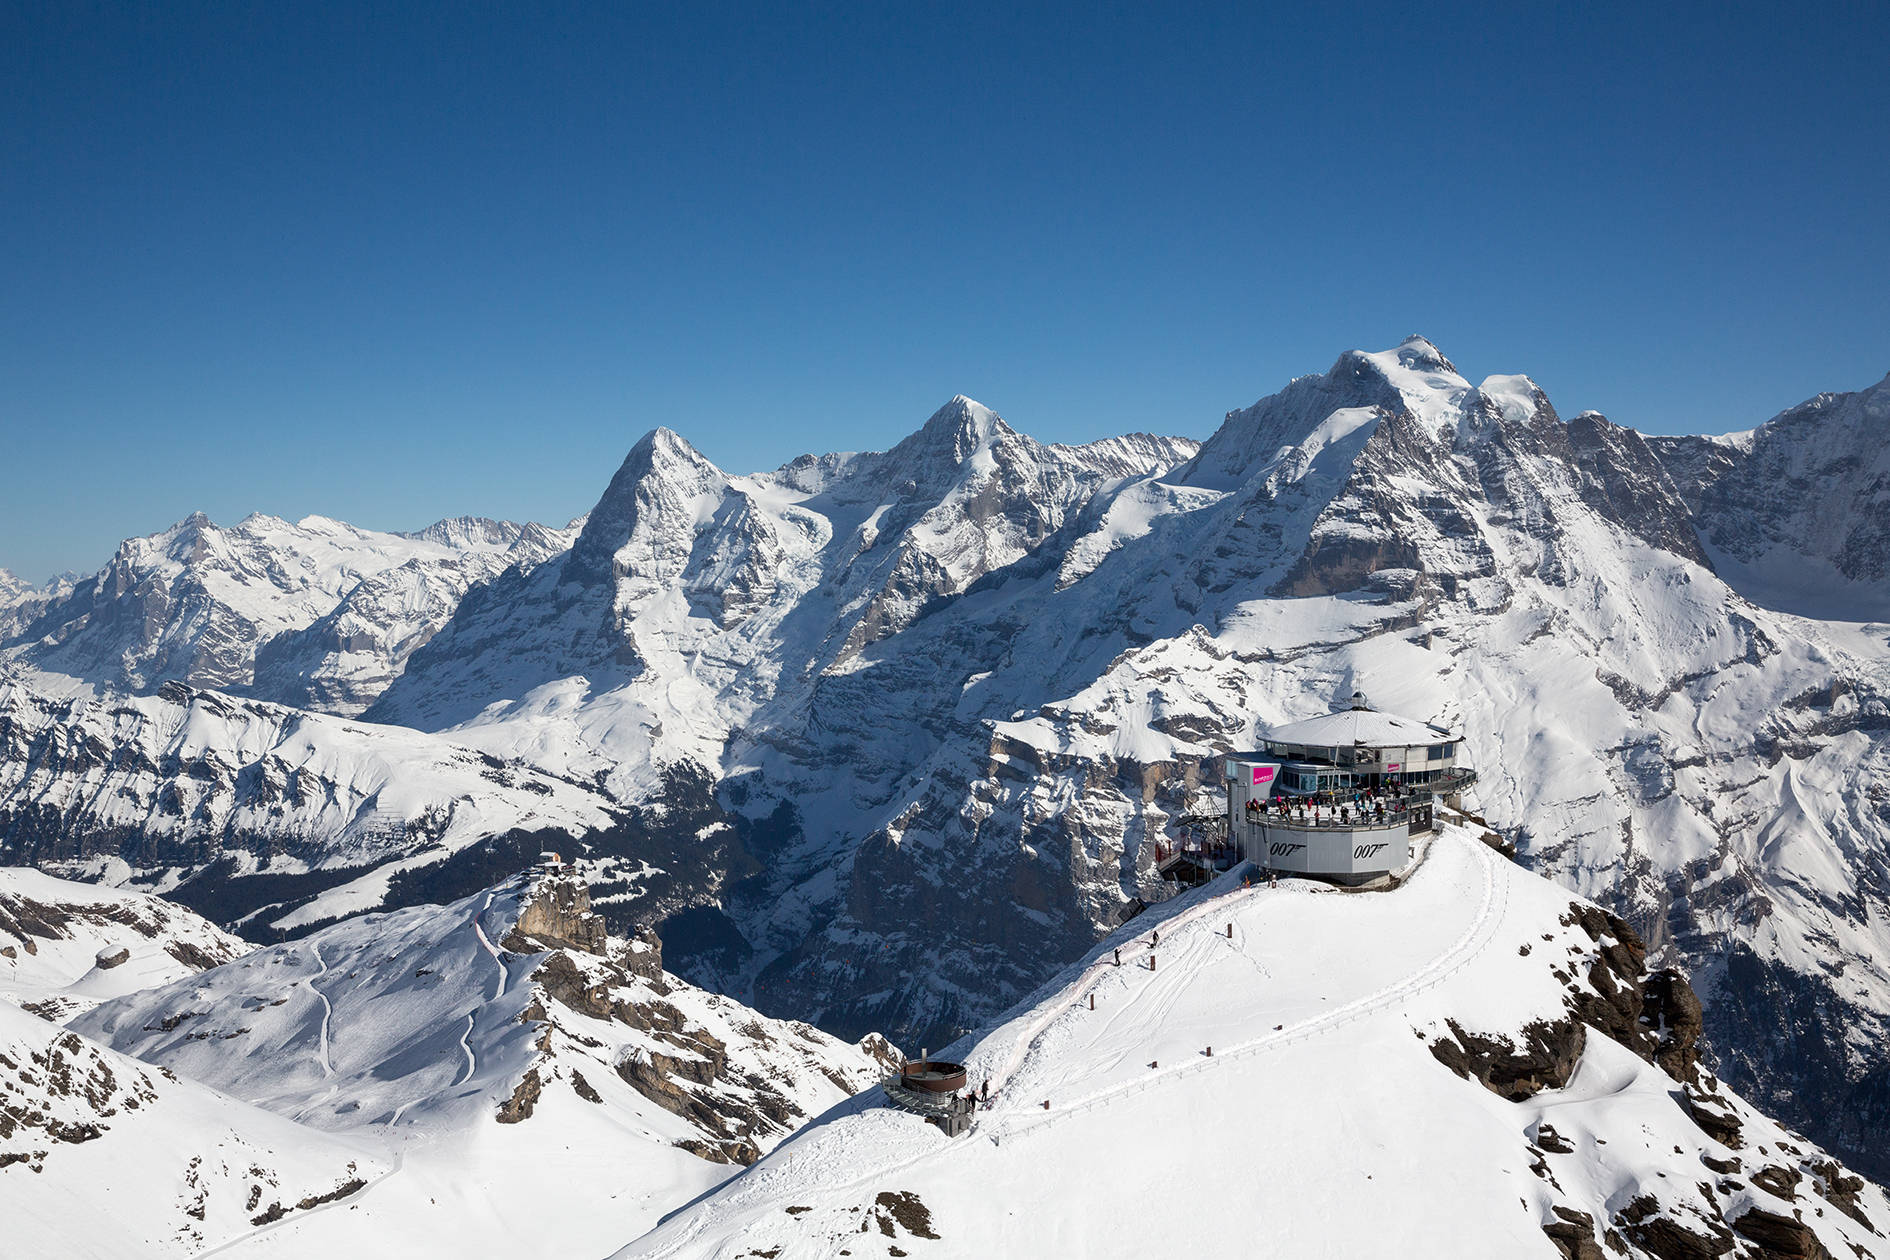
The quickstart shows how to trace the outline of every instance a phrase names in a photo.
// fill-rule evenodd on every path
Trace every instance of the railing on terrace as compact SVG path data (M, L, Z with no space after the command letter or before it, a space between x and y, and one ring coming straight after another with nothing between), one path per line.
M1256 812L1242 816L1242 824L1258 827L1307 831L1336 831L1385 830L1408 828L1412 820L1412 810L1402 808L1379 811L1321 807L1317 810Z

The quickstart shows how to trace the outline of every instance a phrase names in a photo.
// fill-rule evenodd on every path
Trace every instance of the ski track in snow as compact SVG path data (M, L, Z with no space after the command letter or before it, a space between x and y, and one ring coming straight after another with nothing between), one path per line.
M509 980L509 975L500 951L493 946L483 928L483 916L489 908L493 898L492 893L488 892L478 914L474 916L471 926L480 945L485 952L492 957L498 970L495 989L491 999L495 1001L503 996Z
M1314 1036L1387 1008L1419 992L1435 987L1473 961L1494 937L1507 911L1508 873L1499 871L1494 857L1477 844L1472 849L1482 869L1485 885L1477 914L1461 937L1424 967L1392 985L1326 1012L1217 1052L1216 1056L1152 1071L1145 1078L1104 1088L1047 1112L993 1125L1000 1136L1017 1136L1041 1129L1070 1115L1193 1073L1214 1070L1226 1061L1266 1051Z
M1043 1034L1064 1012L1087 994L1101 976L1117 968L1112 956L1109 960L1100 958L1065 987L1057 1002L1044 1002L1045 1011L1031 1027L1019 1037L1008 1061L993 1083L993 1098L997 1097L1010 1081ZM1260 894L1265 886L1256 884L1213 897L1166 920L1161 926L1172 932L1188 926L1209 915L1228 912L1241 902ZM1143 947L1133 941L1125 943L1125 948L1139 950ZM1122 966L1140 965L1126 960ZM1151 944L1147 951L1153 953L1156 947ZM1160 928L1154 928L1154 935L1159 935Z
M312 1208L291 1213L276 1221L194 1255L191 1260L206 1260L210 1257L225 1253L254 1241L264 1235L293 1224L298 1225L319 1213L344 1205L356 1207L366 1195L386 1180L402 1170L404 1159L401 1152L394 1151L391 1165L353 1194Z
M466 1068L465 1075L454 1083L454 1088L465 1084L475 1074L477 1065L475 1053L470 1044L470 1035L474 1028L475 1012L469 1012L466 1018L466 1027L460 1038L460 1046L466 1057Z
M1394 1005L1416 993L1436 986L1471 963L1495 936L1506 914L1509 884L1507 873L1498 870L1495 857L1478 842L1467 841L1485 881L1477 913L1461 936L1425 966L1389 986L1331 1010L1233 1047L1214 1057L1151 1072L1147 1078L1106 1088L1038 1117L992 1124L994 1140L1030 1134L1076 1112L1166 1083L1193 1072L1213 1070L1228 1061L1322 1034L1359 1018ZM1050 1024L1074 1007L1076 999L1102 970L1114 970L1114 962L1099 959L1063 990L1062 999L1049 1002L1049 1013L1031 1026L1005 1069L1004 1080L1008 1081ZM833 1194L870 1184L942 1155L950 1146L933 1146L844 1182L805 1188ZM1262 891L1259 887L1234 890L1175 916L1162 925L1171 932L1234 906L1236 898L1248 898ZM648 1254L646 1260L664 1260L695 1240L708 1225L707 1214L696 1213L677 1239ZM724 1201L729 1210L774 1192L772 1177L754 1175L747 1186Z
M320 969L309 981L311 989L322 1004L323 1012L317 1049L318 1061L326 1078L333 1078L334 1072L330 1058L330 1032L333 1010L331 1001L320 989L316 982L328 973L328 966L323 958L318 944L312 944L312 951Z

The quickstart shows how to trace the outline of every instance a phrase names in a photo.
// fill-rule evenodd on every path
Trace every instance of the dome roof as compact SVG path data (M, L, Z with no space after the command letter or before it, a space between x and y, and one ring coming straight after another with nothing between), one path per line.
M1353 708L1272 728L1264 736L1268 742L1324 747L1400 747L1441 742L1455 738L1451 733L1413 719L1362 708Z

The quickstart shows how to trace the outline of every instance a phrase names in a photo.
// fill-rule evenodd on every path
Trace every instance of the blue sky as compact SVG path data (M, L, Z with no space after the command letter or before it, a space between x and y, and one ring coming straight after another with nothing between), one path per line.
M1469 375L1528 372L1567 415L1589 407L1652 432L1745 428L1822 389L1861 389L1890 371L1889 6L1633 6L1171 6L1094 3L1066 6L616 5L545 15L550 6L12 5L0 17L0 486L0 563L30 578L103 564L116 542L203 509L225 524L255 510L407 529L458 512L561 521L586 510L639 433L665 423L734 471L773 466L801 451L889 446L956 391L978 398L1043 440L1082 440L1135 428L1206 435L1222 416L1339 355L1426 333Z

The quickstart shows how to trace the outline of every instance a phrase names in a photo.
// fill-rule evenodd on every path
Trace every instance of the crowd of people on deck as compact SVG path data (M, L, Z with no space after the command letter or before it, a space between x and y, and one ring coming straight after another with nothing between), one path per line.
M1400 783L1381 787L1363 786L1355 789L1321 792L1305 796L1275 796L1264 802L1249 799L1245 808L1247 822L1255 823L1276 819L1316 823L1365 823L1394 819L1408 808L1414 793Z

